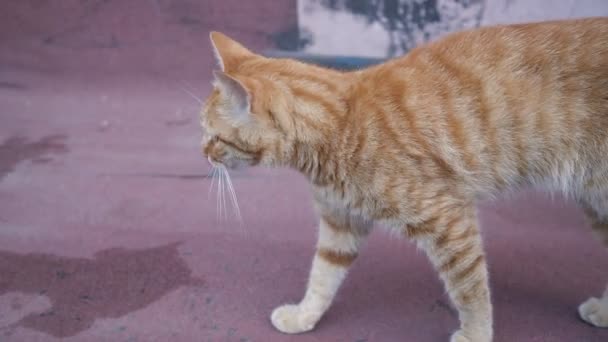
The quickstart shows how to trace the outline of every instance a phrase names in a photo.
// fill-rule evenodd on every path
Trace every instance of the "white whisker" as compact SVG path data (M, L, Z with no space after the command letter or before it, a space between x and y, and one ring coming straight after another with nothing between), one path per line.
M221 173L221 169L220 171L218 167L218 185L216 193L216 199L217 203L216 206L217 210L216 214L216 218L218 222L221 222L222 210L222 205L221 196L223 187Z
M184 80L181 81L182 86L183 86L190 90L190 91L199 93L200 91L190 83Z
M236 192L227 168L221 164L213 164L212 168L207 177L211 179L208 197L210 197L213 190L216 190L216 218L217 222L228 221L229 217L233 215L235 216L240 225L244 225Z
M210 173L209 172L207 178L211 178L210 185L208 193L208 199L210 199L211 194L213 190L216 179L217 168L214 166L212 166L212 169Z
M227 211L226 200L225 185L226 187L223 168L220 168L220 178L222 179L221 198L223 210L223 215L221 219L225 222L226 220L227 222Z
M242 224L242 218L235 190L233 185L229 174L227 170L226 169L225 175L226 173L226 181L230 194L230 198L238 221Z
M206 178L213 178L214 175L216 170L215 166L212 165L211 167L211 171L208 171L207 174Z
M217 176L218 180L217 197L217 207L218 205L217 218L218 222L222 222L222 213L223 211L221 197L222 196L223 180L221 176L221 170L218 166L218 172Z
M195 100L201 105L205 104L204 103L201 98L200 98L187 89L182 87L181 86L182 91L183 91L190 96Z
M228 209L226 203L226 196L225 192L226 184L226 169L223 165L220 170L221 170L221 176L223 180L222 185L222 198L224 210L224 220L227 221L228 219Z

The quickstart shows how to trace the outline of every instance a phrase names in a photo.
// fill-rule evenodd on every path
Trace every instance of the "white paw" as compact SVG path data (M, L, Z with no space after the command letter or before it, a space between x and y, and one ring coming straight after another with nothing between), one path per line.
M470 342L472 341L468 338L459 330L452 334L450 341L451 342Z
M592 325L597 327L608 328L608 298L605 298L602 300L592 297L580 305L578 309L579 314L582 319L588 323Z
M471 335L466 333L461 330L459 330L454 333L453 333L451 337L450 342L489 342L493 339L490 337L470 337ZM484 336L486 335L485 333Z
M284 305L274 309L271 315L271 322L276 329L284 333L295 334L309 331L313 329L320 317L321 316L317 313L302 311L298 305Z

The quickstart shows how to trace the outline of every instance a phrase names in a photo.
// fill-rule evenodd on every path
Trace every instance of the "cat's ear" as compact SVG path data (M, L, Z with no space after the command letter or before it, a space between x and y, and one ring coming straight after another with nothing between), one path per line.
M247 121L250 119L251 103L251 95L243 83L229 75L221 71L214 71L215 83L222 93L225 98L230 102L230 111L225 115L229 115L231 120L237 123L242 123Z
M229 72L236 69L236 67L246 59L255 55L241 44L221 33L214 31L210 33L210 38L216 59L222 71Z

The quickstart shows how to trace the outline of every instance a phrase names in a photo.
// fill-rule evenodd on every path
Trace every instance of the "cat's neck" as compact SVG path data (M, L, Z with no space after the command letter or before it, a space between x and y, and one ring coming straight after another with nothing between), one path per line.
M317 84L316 94L314 88L303 86L302 80L298 80L292 84L290 80L286 82L285 88L291 88L294 96L301 96L298 100L299 106L290 107L293 136L289 164L293 168L304 174L313 184L327 186L342 181L343 175L342 170L344 166L341 160L340 146L342 140L340 135L348 121L350 107L349 103L353 86L358 80L354 73L343 72L300 63L296 63L291 66L295 69L299 69L310 77L310 84ZM285 111L277 110L279 114Z
M304 174L313 184L321 186L328 186L338 182L342 178L341 165L338 155L331 145L303 143L295 143L292 157L292 167Z
M304 141L296 140L293 144L290 163L292 167L304 174L313 184L321 186L328 186L340 181L343 177L343 170L344 166L339 149L340 144L339 131L336 127L326 130L325 134L318 136L318 138Z

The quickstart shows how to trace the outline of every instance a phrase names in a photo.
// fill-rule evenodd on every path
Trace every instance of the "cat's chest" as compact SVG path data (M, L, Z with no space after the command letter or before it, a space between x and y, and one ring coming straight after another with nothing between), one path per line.
M316 200L324 205L338 209L353 211L359 211L363 210L365 199L363 194L357 189L349 184L342 183L337 185L325 185L321 186L317 185L312 185Z
M360 187L343 183L332 186L314 186L315 197L319 203L333 208L347 211L354 215L362 216L367 219L380 220L393 218L398 211L397 209L382 201L381 197L376 196L370 191L363 191Z

